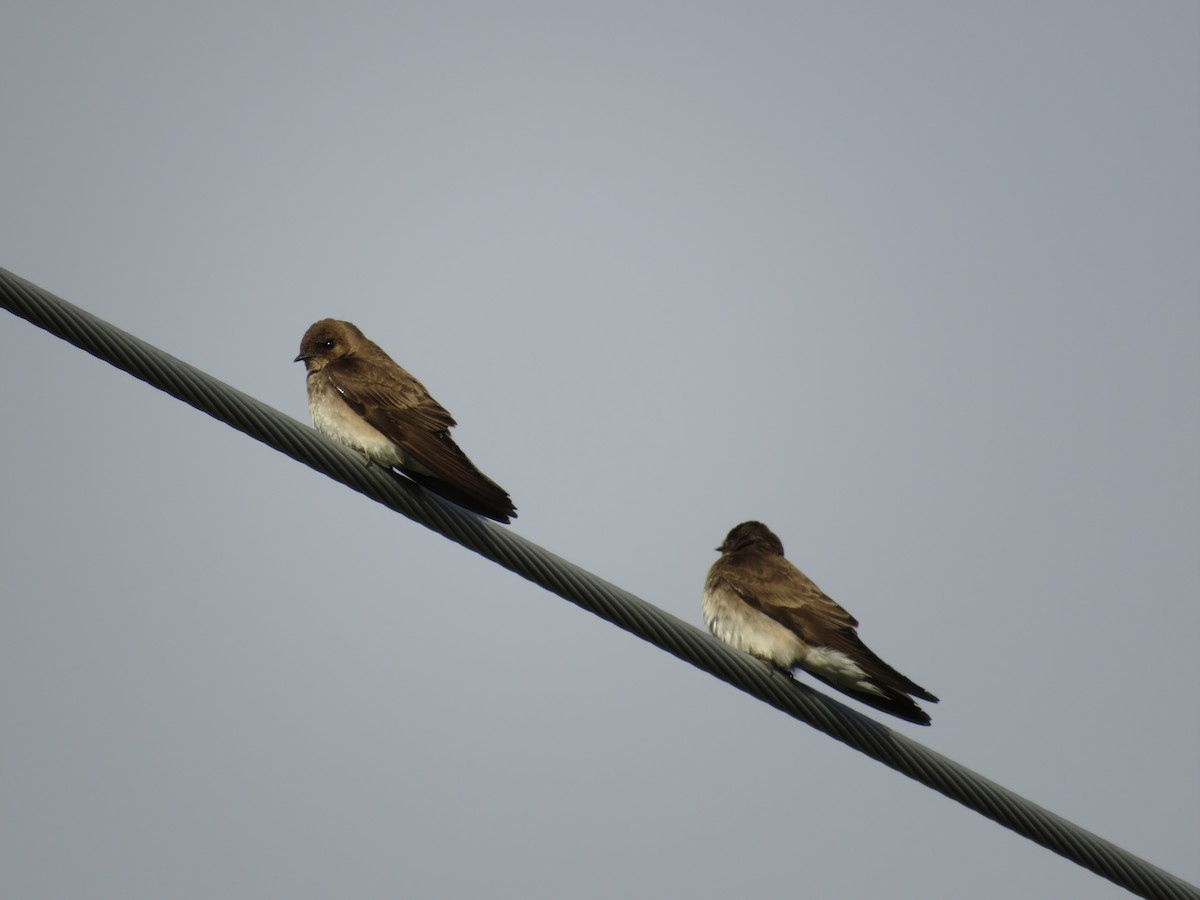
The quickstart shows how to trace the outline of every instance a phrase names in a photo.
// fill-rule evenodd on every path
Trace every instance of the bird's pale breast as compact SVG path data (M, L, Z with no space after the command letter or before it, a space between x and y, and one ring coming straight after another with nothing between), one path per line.
M406 457L402 450L390 439L373 427L348 405L337 390L319 372L308 378L308 390L310 411L315 427L326 436L364 454L373 462L386 467L406 465Z
M735 648L786 669L800 667L819 675L834 684L881 695L881 691L873 685L860 666L846 654L828 647L811 645L803 640L793 631L747 603L732 590L718 585L706 587L702 608L705 623L716 637Z
M718 585L706 587L702 607L703 618L712 633L721 640L742 651L787 669L794 668L808 653L808 646L792 631L751 606L727 588Z

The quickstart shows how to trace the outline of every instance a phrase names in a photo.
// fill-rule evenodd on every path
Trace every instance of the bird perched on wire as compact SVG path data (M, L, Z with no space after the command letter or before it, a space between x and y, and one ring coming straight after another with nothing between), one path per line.
M414 376L407 372L351 323L329 318L314 323L304 334L296 362L304 361L307 372L307 387L311 417L318 430L381 466L398 469L426 488L467 509L506 524L517 513L507 492L481 472L455 443L448 431L457 423Z
M867 647L855 633L859 622L785 558L781 540L764 524L750 520L734 527L717 550L723 554L710 569L705 585L702 610L706 625L717 638L782 670L801 669L867 705L917 724L930 725L930 716L913 701L912 696L936 703L938 698L888 665Z

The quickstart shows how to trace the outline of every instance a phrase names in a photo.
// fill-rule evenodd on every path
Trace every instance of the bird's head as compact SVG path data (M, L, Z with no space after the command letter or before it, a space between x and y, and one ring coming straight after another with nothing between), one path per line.
M340 358L351 355L366 342L365 337L357 327L349 322L333 319L323 319L310 326L302 338L299 355L295 358L295 362L304 362L308 373L319 371L331 362Z
M784 553L781 541L768 527L758 521L748 521L735 526L729 533L722 544L716 549L723 553L731 553L757 546L782 556Z

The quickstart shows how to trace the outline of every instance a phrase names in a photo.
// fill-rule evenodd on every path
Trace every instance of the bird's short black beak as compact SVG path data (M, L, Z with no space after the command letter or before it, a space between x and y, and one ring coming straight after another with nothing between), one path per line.
M302 354L296 357L293 362L307 361L310 357L306 355Z

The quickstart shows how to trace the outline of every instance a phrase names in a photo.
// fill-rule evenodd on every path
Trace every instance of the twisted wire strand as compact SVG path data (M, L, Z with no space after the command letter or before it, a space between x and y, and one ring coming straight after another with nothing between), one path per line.
M1200 900L1200 889L951 760L785 675L775 673L706 633L523 538L511 530L453 506L394 473L363 464L361 457L287 416L0 267L0 304L16 315L327 476L408 517L704 671L1138 895L1163 900Z

